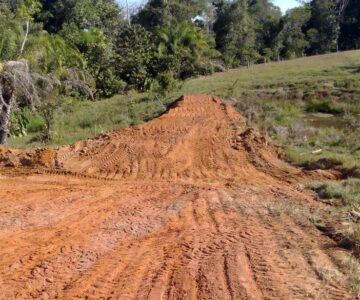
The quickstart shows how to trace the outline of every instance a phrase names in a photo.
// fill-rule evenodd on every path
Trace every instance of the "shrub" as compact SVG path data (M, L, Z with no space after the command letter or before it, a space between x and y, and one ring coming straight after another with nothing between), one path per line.
M170 71L159 74L157 77L158 86L158 90L155 92L159 92L162 95L166 95L167 93L172 91L176 89L177 86L177 82L175 78L174 77L174 73Z
M11 119L10 136L17 137L26 136L27 134L27 127L29 123L29 121L27 117L22 113L20 113L16 112L11 115Z
M342 109L339 108L334 106L333 105L329 100L311 100L306 106L306 112L311 113L324 113L335 114L339 114L343 113Z
M111 69L103 69L101 73L99 73L97 78L96 87L100 96L105 97L109 97L113 95L121 93L125 90L126 84L126 83L117 77Z
M40 132L44 130L45 128L45 122L43 118L39 115L37 114L33 114L28 117L29 122L27 126L27 131L33 133Z

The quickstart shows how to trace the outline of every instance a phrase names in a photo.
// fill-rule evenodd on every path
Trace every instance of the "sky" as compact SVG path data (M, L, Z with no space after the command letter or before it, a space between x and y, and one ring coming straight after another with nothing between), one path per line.
M285 13L287 9L289 9L299 5L299 3L295 0L273 0L274 4L280 7L283 13ZM130 5L137 5L146 2L145 0L128 0ZM121 4L125 2L124 0L119 0L117 1Z
M295 0L274 0L274 4L280 7L283 13L284 13L289 9L299 5L299 3Z

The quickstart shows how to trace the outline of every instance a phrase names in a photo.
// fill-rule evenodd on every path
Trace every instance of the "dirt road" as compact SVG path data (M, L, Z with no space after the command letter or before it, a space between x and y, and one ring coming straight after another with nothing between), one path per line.
M233 108L209 96L200 95L184 97L172 105L166 114L146 124L105 134L93 139L56 150L41 150L25 151L0 148L0 277L0 299L354 299L353 294L342 284L347 275L338 267L338 261L347 254L330 239L322 235L307 218L312 210L321 208L311 193L303 190L299 184L317 175L304 173L282 161L281 153L257 132L246 127L245 120Z

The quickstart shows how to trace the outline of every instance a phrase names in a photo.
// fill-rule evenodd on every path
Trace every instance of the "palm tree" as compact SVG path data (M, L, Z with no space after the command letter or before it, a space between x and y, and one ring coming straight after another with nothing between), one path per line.
M158 31L158 57L166 61L167 71L173 72L176 78L180 78L184 79L199 74L205 74L211 72L212 68L209 62L209 58L219 57L220 53L212 47L210 37L201 29L192 24L185 22L165 26Z
M82 56L78 51L67 44L64 39L59 36L49 35L47 32L43 31L30 37L22 57L28 60L32 68L40 73L47 74L51 73L60 77L67 68L72 67L84 68L85 64L84 58Z
M158 37L159 37L158 50L159 55L165 55L186 56L194 58L196 60L200 59L201 57L210 53L210 48L201 30L197 28L193 25L191 25L186 22L182 22L173 25L169 25L164 27L159 30Z

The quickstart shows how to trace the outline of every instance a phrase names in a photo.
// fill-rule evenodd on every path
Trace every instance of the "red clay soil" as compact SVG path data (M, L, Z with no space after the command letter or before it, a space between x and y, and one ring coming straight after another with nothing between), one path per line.
M173 104L164 115L146 124L101 135L95 138L55 150L43 149L28 151L0 148L0 285L0 299L353 299L351 291L341 284L347 278L337 263L340 257L347 255L332 240L324 236L313 226L294 217L294 211L305 212L319 206L311 193L303 190L298 184L316 176L331 176L326 174L308 174L285 163L279 150L270 144L267 139L245 125L247 121L232 108L210 95L184 96Z

